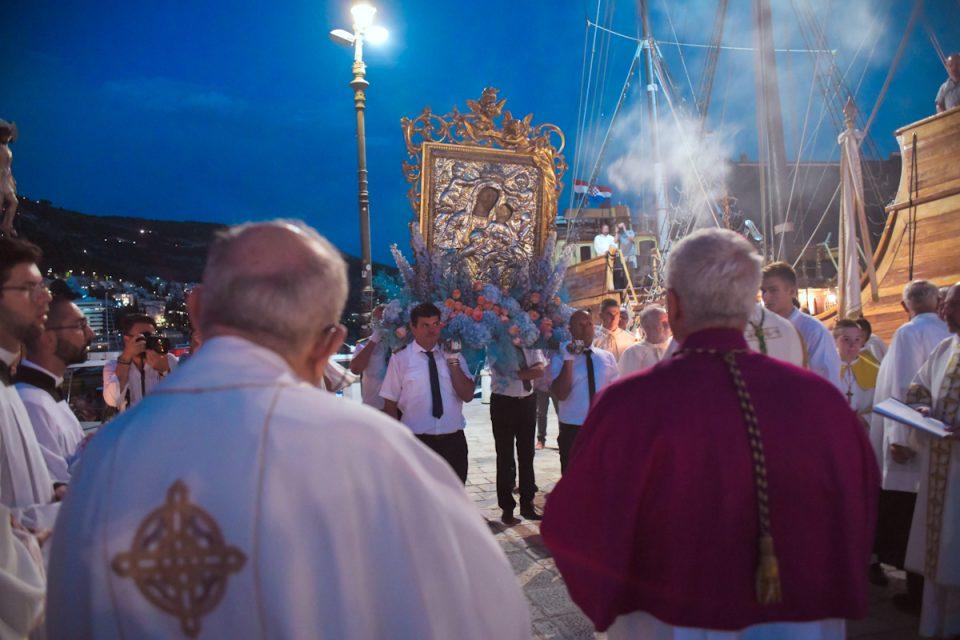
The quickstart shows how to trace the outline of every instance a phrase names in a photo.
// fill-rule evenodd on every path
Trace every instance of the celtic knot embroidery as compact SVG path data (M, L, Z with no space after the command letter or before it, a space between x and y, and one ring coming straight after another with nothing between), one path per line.
M226 544L218 524L205 510L190 502L188 487L178 479L167 491L165 503L147 515L136 531L130 550L115 555L110 566L119 576L132 578L142 595L154 606L178 618L184 634L195 638L201 630L201 618L215 609L225 594L228 575L241 571L247 559L239 549Z

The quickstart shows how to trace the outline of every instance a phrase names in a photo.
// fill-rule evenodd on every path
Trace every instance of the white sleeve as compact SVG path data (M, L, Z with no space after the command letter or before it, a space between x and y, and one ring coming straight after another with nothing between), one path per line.
M43 457L52 480L58 482L68 483L70 479L69 466L67 459L68 453L63 451L63 447L58 437L60 430L57 426L55 420L41 404L34 402L23 402L24 406L29 417L42 452Z
M390 358L387 368L387 372L381 385L379 394L382 399L398 402L402 389L402 377L399 368L399 362L402 357L402 352L396 354Z
M121 389L116 372L118 362L114 360L107 362L103 369L103 397L106 404L111 407L119 409L121 405L126 388Z

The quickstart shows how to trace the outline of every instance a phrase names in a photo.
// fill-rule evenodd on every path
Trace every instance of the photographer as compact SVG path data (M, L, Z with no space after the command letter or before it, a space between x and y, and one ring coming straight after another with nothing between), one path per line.
M169 353L169 340L156 334L156 323L151 317L141 314L132 314L122 318L120 324L123 334L124 348L120 356L115 360L108 362L103 368L103 396L107 405L121 412L136 404L146 395L168 374L177 366L178 361L176 357Z

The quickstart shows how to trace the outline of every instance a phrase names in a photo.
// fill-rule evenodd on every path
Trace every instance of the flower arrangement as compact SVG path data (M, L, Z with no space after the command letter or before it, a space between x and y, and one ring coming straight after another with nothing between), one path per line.
M429 250L418 230L412 230L413 263L409 262L395 244L391 248L399 273L399 281L379 278L377 287L391 298L385 307L379 329L383 343L396 352L411 341L408 325L411 309L423 302L432 302L441 310L442 340L459 342L472 370L477 370L485 355L492 366L506 371L515 370L519 363L517 348L554 349L570 338L567 323L574 310L564 303L560 294L565 268L563 264L554 262L555 233L550 235L542 255L532 258L525 264L513 265L509 285L497 286L498 274L492 274L492 282L473 279L454 250Z

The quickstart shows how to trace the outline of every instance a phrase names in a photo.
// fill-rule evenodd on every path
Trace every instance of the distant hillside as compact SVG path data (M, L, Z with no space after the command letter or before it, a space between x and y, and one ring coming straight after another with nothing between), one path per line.
M157 276L169 280L184 282L195 282L200 280L208 248L216 231L224 226L201 222L161 221L130 217L88 215L60 208L45 200L35 201L21 197L17 227L19 234L40 246L44 253L43 267L59 272L69 269L140 282L148 276ZM347 312L358 310L360 286L360 258L344 255L349 267L350 293ZM377 269L388 268L377 264Z

